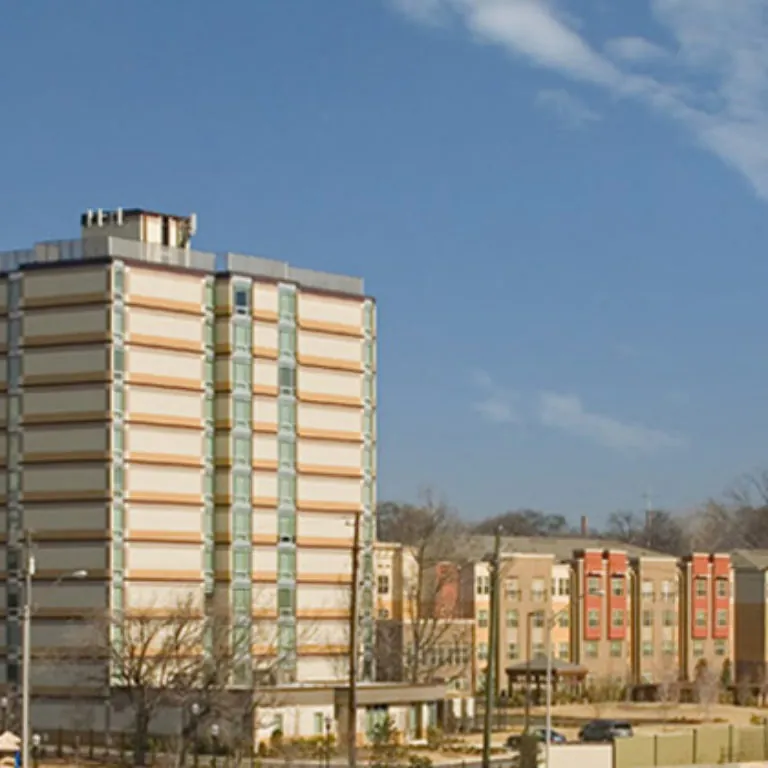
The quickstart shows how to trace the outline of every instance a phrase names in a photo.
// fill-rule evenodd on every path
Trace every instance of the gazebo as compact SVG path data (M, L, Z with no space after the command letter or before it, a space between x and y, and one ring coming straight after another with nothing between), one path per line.
M547 660L545 656L540 656L533 659L517 663L505 669L508 683L508 694L511 696L516 685L523 684L527 690L532 684L535 688L535 701L540 701L540 692L546 683ZM553 692L557 691L560 686L564 685L570 689L582 690L588 673L587 669L581 665L564 661L556 658L551 658L551 675Z

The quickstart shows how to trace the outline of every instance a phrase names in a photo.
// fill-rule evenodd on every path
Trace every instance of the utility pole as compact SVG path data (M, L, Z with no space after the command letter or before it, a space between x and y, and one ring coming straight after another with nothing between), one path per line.
M494 549L490 565L490 597L488 659L486 678L484 724L482 758L482 768L490 768L492 722L494 698L496 694L496 681L498 665L497 651L499 632L499 606L500 586L499 582L501 551L501 536L502 530L500 526L495 533Z
M354 520L354 528L352 554L352 565L349 626L349 661L347 743L349 768L356 768L357 754L356 747L357 725L357 700L358 624L358 593L360 538L360 514L356 512Z
M30 768L31 726L30 708L31 698L31 624L32 602L32 580L35 570L35 561L32 546L32 538L30 533L26 531L23 550L25 573L25 586L24 591L22 653L23 658L22 667L22 768Z

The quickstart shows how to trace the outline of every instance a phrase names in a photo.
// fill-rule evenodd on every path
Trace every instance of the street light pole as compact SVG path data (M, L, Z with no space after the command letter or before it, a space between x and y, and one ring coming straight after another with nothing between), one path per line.
M31 648L32 579L35 571L35 561L32 546L31 534L26 531L24 545L25 573L24 602L23 611L22 666L22 768L30 768L31 730L30 714Z
M356 742L357 734L357 670L358 650L357 646L358 624L358 590L359 568L360 534L360 514L356 512L354 522L351 573L351 583L349 629L349 650L348 659L349 671L347 713L347 740L348 762L349 768L356 768L357 758Z
M489 768L490 764L493 702L496 691L496 671L498 666L497 649L499 615L499 597L500 587L499 583L501 550L501 526L495 533L494 549L490 565L490 597L488 658L486 678L485 704L482 759L482 768Z

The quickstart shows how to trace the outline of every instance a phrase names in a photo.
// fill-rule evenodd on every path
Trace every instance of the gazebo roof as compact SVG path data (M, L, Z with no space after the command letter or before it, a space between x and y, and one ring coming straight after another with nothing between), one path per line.
M528 661L519 662L506 668L506 674L509 676L518 676L528 674L538 676L546 674L547 660L545 656L540 656ZM568 676L584 676L589 672L586 668L578 664L567 662L557 658L551 658L551 668L553 675Z

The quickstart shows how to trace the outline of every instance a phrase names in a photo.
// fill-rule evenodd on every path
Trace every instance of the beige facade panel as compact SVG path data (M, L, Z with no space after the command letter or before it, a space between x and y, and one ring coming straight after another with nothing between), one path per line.
M331 584L301 584L297 590L296 597L297 612L345 612L349 610L350 604L350 591L348 587Z
M254 546L252 550L252 569L254 573L267 575L271 578L274 578L276 572L277 558L274 545L270 546Z
M320 682L332 680L337 680L344 677L346 673L346 661L343 657L303 656L299 656L297 660L297 678L302 681L311 682Z
M314 645L329 646L346 646L349 642L349 632L348 623L345 619L337 620L330 620L326 619L318 620L300 620L298 621L297 634L304 642L310 642ZM307 638L300 637L303 633Z
M231 530L231 514L228 506L224 507L218 507L214 513L215 521L215 531L222 534L227 533Z
M349 575L351 571L351 552L347 549L317 549L299 548L297 555L297 574L340 575Z
M232 417L232 402L230 396L223 394L217 394L214 399L214 419L217 421L229 421Z
M160 302L160 306L166 305L171 297L174 303L197 305L201 311L204 299L204 287L203 278L197 275L191 275L180 272L164 272L157 270L144 270L135 267L131 267L127 270L126 281L127 294L130 299L145 298Z
M313 322L361 328L363 323L362 304L359 300L348 300L330 297L323 297L300 292L298 299L298 313L299 319Z
M277 425L278 418L277 401L275 397L265 396L254 396L252 403L253 415L253 421L255 426Z
M7 278L0 278L0 311L5 312L7 309L8 297L7 299L8 291L8 282Z
M320 539L325 538L348 541L351 547L352 543L354 518L352 514L346 515L329 515L325 513L317 513L301 511L298 513L297 528L298 537L303 540L308 539Z
M54 498L56 493L82 493L86 495L97 495L105 492L108 487L108 470L106 464L73 465L69 464L64 466L41 466L29 465L24 468L22 474L22 494L46 494Z
M253 586L252 591L252 601L253 611L256 613L274 612L277 604L277 586L272 584L258 584ZM265 637L270 629L270 624L265 627L259 626L258 634Z
M50 583L35 583L34 588L34 598L36 607L40 610L68 608L74 613L81 611L85 613L92 610L106 607L108 599L108 586L106 582L76 582L64 580L57 585ZM42 564L38 564L38 568L43 568ZM46 567L46 571L55 569ZM75 566L81 568L86 566Z
M143 572L174 571L187 573L192 572L201 572L202 564L202 545L176 544L128 543L126 547L126 558L127 574L130 578L132 572L138 571Z
M109 348L105 345L92 345L88 346L72 346L65 349L59 348L33 348L25 350L22 375L24 383L34 383L38 381L55 382L57 376L78 378L82 376L84 380L99 374L106 376L109 366Z
M277 462L278 458L278 441L276 435L255 433L252 439L252 456L254 462Z
M25 273L22 282L23 299L26 304L40 303L51 300L61 303L61 299L68 296L75 297L106 295L110 289L110 274L109 267L102 265L97 267L84 269L76 268L57 269L37 272L31 271Z
M126 370L129 376L134 375L151 376L170 379L197 381L202 388L203 366L203 359L201 354L182 352L173 350L160 350L134 347L127 350L126 355Z
M273 388L277 387L278 381L278 366L276 361L261 359L255 359L253 365L252 381L254 387L269 387Z
M127 449L133 457L139 454L161 456L176 456L195 461L201 461L203 449L203 440L202 433L187 429L168 427L141 425L136 424L129 427L127 431Z
M166 582L158 583L133 581L125 585L125 606L133 611L156 610L171 610L190 604L195 607L201 607L203 603L203 594L202 585L177 582Z
M337 397L347 400L358 400L362 403L362 375L354 372L334 371L301 367L298 376L298 386L300 395L313 395L331 398Z
M25 391L22 395L22 408L24 421L67 421L75 418L79 415L102 413L106 415L109 410L109 391L103 386L56 387L44 388Z
M217 574L229 573L231 570L231 552L229 546L219 546L215 548L214 557L214 566Z
M197 468L165 466L149 466L131 465L126 470L126 486L129 496L133 494L155 494L161 497L171 495L197 496L202 494L202 472Z
M313 358L321 358L331 360L336 360L348 363L362 364L362 340L354 337L347 337L302 330L298 332L298 353L300 357Z
M7 358L4 354L0 356L0 385L6 388L8 379L7 374Z
M126 388L126 405L128 417L137 416L155 416L167 418L176 421L194 421L202 419L202 398L199 393L184 391L169 391L165 389L132 385Z
M355 478L345 478L314 476L299 476L297 480L298 496L298 505L317 503L335 505L361 505L362 489L362 481Z
M181 344L196 345L202 346L202 339L203 323L202 318L192 315L133 307L127 314L127 329L129 342L135 337L167 339Z
M39 532L92 531L102 532L109 529L109 506L103 502L61 503L55 505L45 504L38 504L27 502L24 506L24 518L25 524L30 530Z
M227 316L215 318L215 339L217 346L222 345L227 346L233 343L231 319Z
M346 433L360 435L362 431L362 409L356 410L349 408L342 408L329 405L310 403L299 403L297 411L297 424L299 431L307 430L313 432Z
M106 424L70 424L54 426L26 427L23 433L23 451L26 459L35 458L54 457L67 454L82 455L105 454L109 449L109 432Z
M272 314L278 312L278 288L275 284L254 282L252 293L252 305L255 312L260 313Z
M77 623L66 621L36 618L34 621L31 635L32 641L32 648L36 650L49 649L71 649L91 646L98 642L97 632L98 628L94 624L85 622Z
M84 569L94 572L102 571L108 567L108 544L104 542L65 542L54 544L39 541L36 545L36 566L39 573L60 573L64 575L75 570ZM64 594L59 594L59 604L63 604ZM40 600L37 590L35 596L36 602Z
M362 453L362 448L360 444L319 440L298 439L297 459L300 469L306 467L324 467L346 471L361 471Z
M96 338L109 332L109 308L105 306L86 306L70 307L42 310L26 310L22 316L22 329L23 339L26 343L30 343L47 341L54 344L58 341L66 341L67 337L88 336Z
M126 529L129 533L134 532L154 533L163 534L169 532L185 535L201 534L202 518L202 511L196 507L188 506L154 505L133 505L129 503L126 507Z
M277 475L273 472L262 472L254 470L251 480L252 485L251 490L255 499L277 499Z
M276 511L272 510L254 509L252 515L252 531L254 536L275 536L277 533L277 516Z
M278 347L278 332L277 325L271 323L256 321L253 325L253 330L252 334L254 347L260 349L277 351Z
M229 469L221 468L216 468L214 476L214 492L216 496L228 496L231 491L231 475Z

